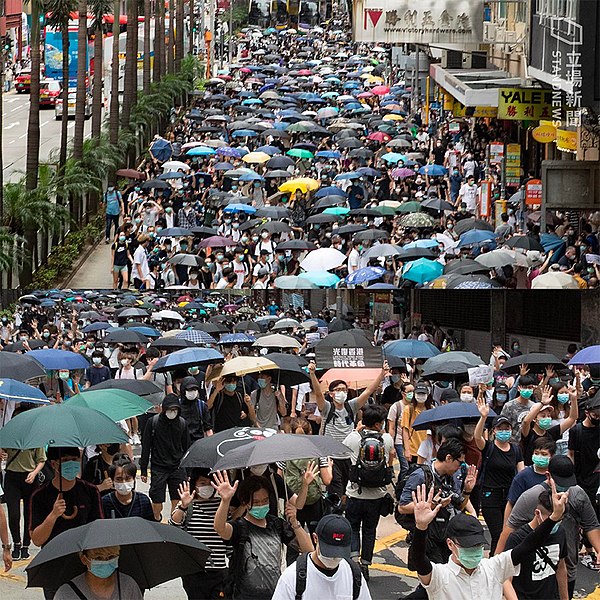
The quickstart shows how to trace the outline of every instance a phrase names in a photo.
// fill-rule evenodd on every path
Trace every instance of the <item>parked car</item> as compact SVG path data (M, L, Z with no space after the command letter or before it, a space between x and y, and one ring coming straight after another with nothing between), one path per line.
M56 102L62 91L62 86L60 81L51 79L45 79L40 84L40 106L52 107L56 105Z
M67 113L67 118L75 117L76 107L76 89L69 90ZM55 120L61 120L64 113L63 100L62 96L59 96L55 105ZM86 94L85 103L85 119L91 118L92 114L92 99L90 94Z
M27 69L23 69L20 74L16 77L14 82L16 91L18 93L30 93L31 77L31 68Z

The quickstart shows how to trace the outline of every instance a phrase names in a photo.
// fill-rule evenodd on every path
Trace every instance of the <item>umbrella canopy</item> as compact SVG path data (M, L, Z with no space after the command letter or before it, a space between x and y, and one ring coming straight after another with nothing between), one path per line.
M184 455L179 466L183 468L208 468L212 469L218 461L229 451L278 434L277 430L273 429L262 429L254 427L239 427L225 430L210 436L205 437L193 443Z
M158 405L162 402L164 395L162 388L152 381L140 379L110 379L93 386L87 389L85 393L98 390L109 390L113 391L120 390L126 391L146 399L154 405Z
M187 340L197 344L216 344L216 339L206 332L200 330L192 329L188 329L175 334L175 339Z
M75 370L88 368L90 364L84 356L73 352L56 349L41 349L28 352L26 356L33 358L47 370Z
M568 365L583 365L600 364L600 345L595 345L584 348L575 354L572 359L568 363Z
M40 403L47 404L49 401L45 394L38 388L26 384L14 379L6 378L2 378L0 381L0 399L17 402L36 403Z
M218 247L225 247L234 246L237 244L233 239L221 236L211 236L206 238L199 243L199 246L204 247L211 247L209 248Z
M407 358L425 358L427 359L436 356L440 354L440 350L435 346L429 342L415 340L406 339L387 342L383 347L383 353L386 358L392 357Z
M172 371L179 368L187 368L192 366L196 366L200 364L215 364L224 361L223 355L215 350L210 348L187 348L179 350L159 359L155 364L153 368L153 372L165 372Z
M300 264L301 268L306 271L327 271L341 266L346 261L346 256L338 250L334 248L320 248L309 253L305 259Z
M349 448L338 441L327 436L301 436L283 433L253 442L243 447L229 451L213 466L213 471L217 471L238 468L243 468L261 464L268 464L274 461L275 456L277 461L283 462L291 460L315 458L331 456L347 456L350 452Z
M279 368L274 362L262 357L240 356L230 360L220 369L213 369L213 379L230 375L240 376L251 373L274 370Z
M579 284L572 276L566 273L555 271L551 271L538 276L534 278L531 285L532 289L579 289Z
M544 248L540 242L533 238L529 236L525 235L514 235L505 242L505 246L509 248L518 248L526 250L536 250L540 252L544 252Z
M300 276L280 276L275 279L274 282L275 287L281 289L315 289L319 287L317 284L304 277Z
M473 402L453 402L421 412L415 419L413 425L413 429L418 430L428 430L432 424L454 420L461 420L465 419L472 420L478 420L480 416L477 404ZM489 412L488 420L492 420L497 415L491 408Z
M346 277L345 280L347 284L355 285L360 284L381 278L386 273L386 269L381 267L364 267L355 271Z
M49 587L54 589L87 571L78 554L85 550L119 545L119 571L132 577L141 589L147 589L169 580L203 570L210 552L209 548L181 529L168 525L145 520L140 517L129 517L117 519L99 519L88 524L63 532L47 543L26 568L28 578L27 587Z
M175 337L170 337L166 338L164 337L156 340L152 342L151 346L156 348L160 350L164 350L169 351L178 350L186 348L192 348L196 347L196 344L188 339L183 339Z
M86 407L72 406L65 403L53 405L23 412L13 418L4 426L0 430L0 448L28 449L49 446L85 447L103 443L127 443L129 439L122 429L115 424L109 417L95 410Z
M468 369L479 366L484 364L484 361L478 356L470 352L454 351L442 353L428 359L425 363L422 374L423 378L435 378L439 376L450 375L454 375L467 373Z
M400 223L403 227L424 228L432 227L434 224L434 220L428 215L424 213L411 213L406 215L401 218Z
M503 366L503 371L510 373L518 373L521 365L527 365L532 372L540 373L545 371L546 366L551 366L556 369L565 369L564 363L554 355L549 353L528 353L507 360Z
M470 230L476 229L479 230L489 231L493 232L494 230L493 226L489 223L483 220L472 217L471 218L463 219L457 222L454 228L454 232L459 236Z
M464 258L450 261L444 266L443 273L446 274L457 274L466 275L474 273L480 273L485 272L489 269L484 264L472 259Z
M85 391L75 395L65 401L65 404L93 409L104 414L115 422L144 414L154 406L153 404L139 396L128 391L112 389L114 390L101 390Z
M421 284L435 279L443 273L444 266L440 263L426 258L420 258L409 263L405 266L402 274L402 278L408 280Z
M300 327L300 323L297 320L289 318L284 318L277 321L273 327L273 330L287 329L291 329Z
M302 346L294 337L279 334L272 334L263 336L256 340L252 345L263 348L286 348L299 350Z
M103 342L110 344L144 344L149 342L149 338L142 334L134 330L128 329L115 329L115 330L108 332L103 339Z

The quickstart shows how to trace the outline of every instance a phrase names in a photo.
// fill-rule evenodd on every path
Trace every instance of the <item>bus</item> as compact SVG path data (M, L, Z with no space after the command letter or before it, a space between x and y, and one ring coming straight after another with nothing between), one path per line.
M269 27L271 23L271 0L250 0L248 20L250 25L257 25L265 29Z

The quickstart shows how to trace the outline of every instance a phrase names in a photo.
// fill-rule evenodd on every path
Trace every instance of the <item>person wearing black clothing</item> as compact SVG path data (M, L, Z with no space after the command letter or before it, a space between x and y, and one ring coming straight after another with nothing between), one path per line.
M557 523L552 529L545 543L529 553L521 563L521 571L519 575L512 578L512 586L519 600L562 600L568 598L568 590L567 571L565 559L567 555L567 544L564 529ZM526 537L546 520L552 511L552 499L549 491L544 491L540 495L534 518L527 524L510 534L506 546L506 551L518 546Z
M181 381L180 388L181 417L184 418L188 426L192 443L197 440L202 438L206 435L212 435L212 422L210 416L210 412L207 405L199 396L199 391L200 387L195 376L187 376Z
M54 470L55 474L53 479L35 491L32 495L30 503L30 525L31 541L36 545L42 547L62 532L84 525L103 517L102 507L98 488L76 477L81 469L81 454L79 448L59 447L48 447L47 460ZM45 600L52 600L56 592L56 588L44 588Z
M96 349L92 354L92 366L88 367L85 371L84 379L86 388L99 384L111 378L110 368L103 364L104 355L102 351Z
M489 406L486 401L484 386L480 386L480 395L477 402L479 411L481 416L475 430L474 436L477 446L482 452L482 460L478 483L481 488L481 511L491 534L490 556L494 555L497 543L503 528L504 511L511 483L518 471L522 470L524 466L521 450L517 444L511 443L512 427L510 420L505 416L499 416L494 420L493 431L494 437L486 441L483 436L486 420L489 414Z
M234 376L227 376L218 380L215 384L209 396L207 404L213 415L213 427L215 433L234 427L239 427L252 426L256 421L256 414L249 395L245 396L237 390L238 384L238 378Z
M166 498L166 489L168 485L171 502L171 512L179 498L178 487L186 478L185 470L179 467L180 461L191 444L188 426L185 420L181 416L181 408L178 397L174 394L167 394L163 400L161 413L152 417L146 424L142 436L142 452L140 460L140 469L142 482L147 483L148 466L151 458L151 483L149 493L156 520L160 521L161 517L162 506Z
M120 450L120 446L117 442L112 444L101 444L96 447L99 453L88 461L83 471L82 479L97 487L101 497L109 493L113 487L113 483L109 475L109 471L114 457Z

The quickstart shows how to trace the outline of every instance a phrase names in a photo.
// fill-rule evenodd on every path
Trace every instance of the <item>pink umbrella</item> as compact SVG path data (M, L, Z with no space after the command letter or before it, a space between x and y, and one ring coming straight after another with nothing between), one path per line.
M390 140L391 136L385 133L380 131L377 131L372 133L366 138L369 140L381 142L386 142Z
M226 247L235 246L236 242L230 238L225 237L221 236L212 236L202 240L199 244L199 246L207 248L222 247Z
M240 72L245 73L252 73L252 70L246 67L240 69Z
M369 98L373 96L373 94L372 93L367 91L368 92L363 92L359 94L358 95L357 97L362 99L363 98Z
M312 71L308 69L302 69L298 71L298 75L303 76L308 76L312 75Z
M399 321L395 320L389 320L383 324L382 329L385 330L391 329L398 326L399 325Z
M225 310L229 312L235 312L237 311L239 307L237 305L233 304L228 304L223 307L223 310Z
M379 96L383 96L389 93L390 89L388 86L380 85L373 87L371 90L372 93L375 94Z
M401 168L396 168L392 170L391 175L392 177L397 179L401 179L413 176L415 176L415 171L411 169L403 167L399 167Z

